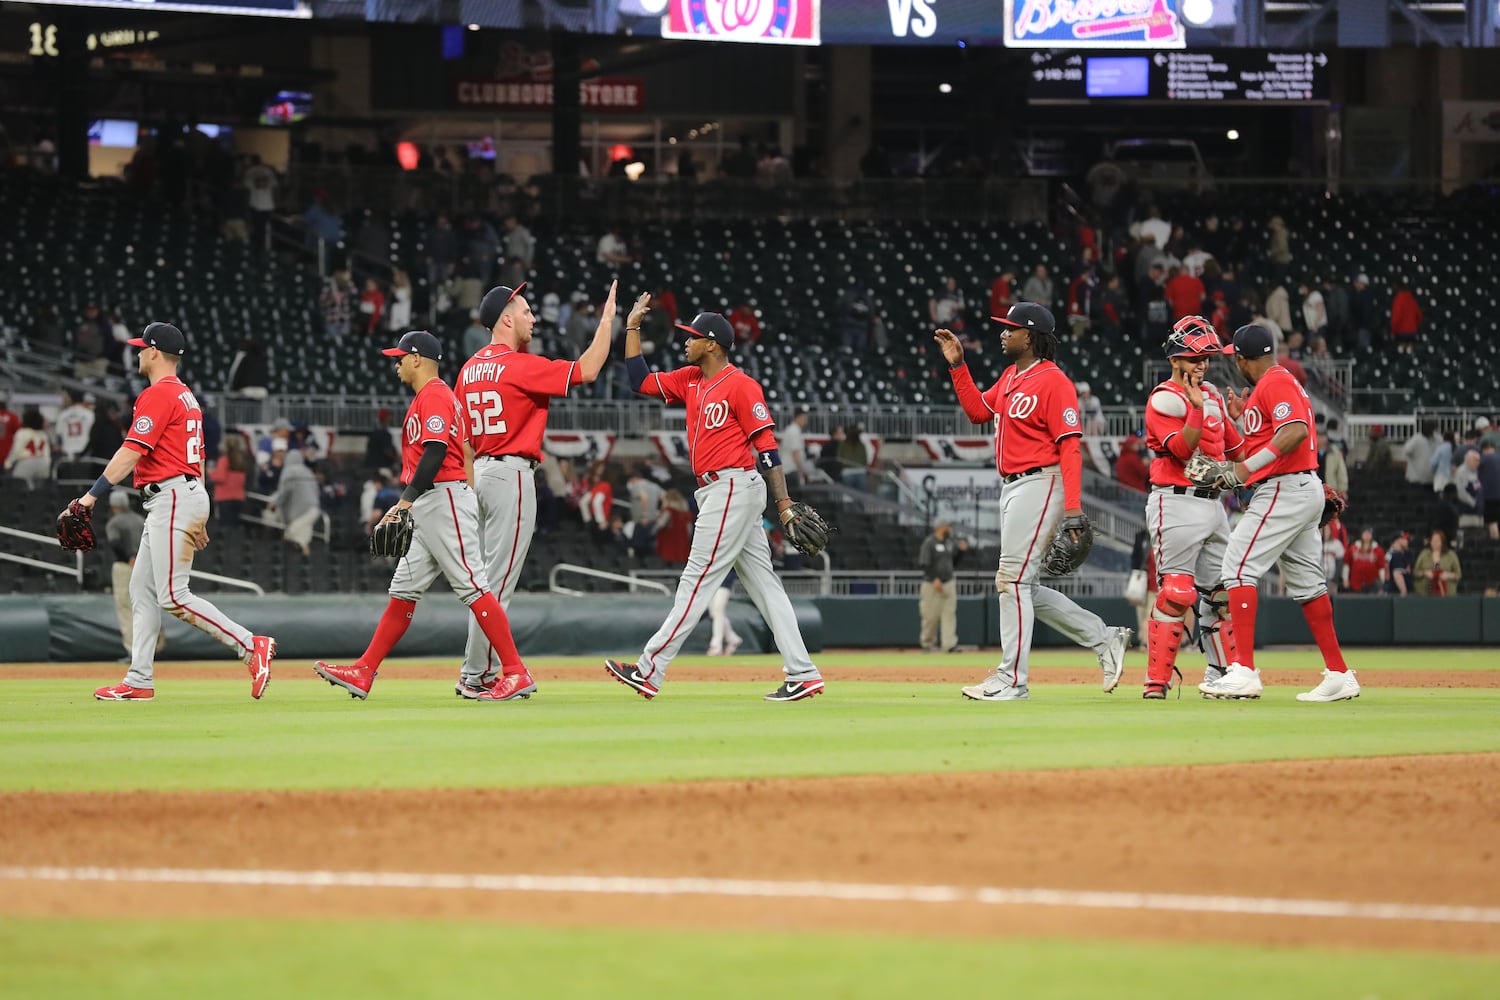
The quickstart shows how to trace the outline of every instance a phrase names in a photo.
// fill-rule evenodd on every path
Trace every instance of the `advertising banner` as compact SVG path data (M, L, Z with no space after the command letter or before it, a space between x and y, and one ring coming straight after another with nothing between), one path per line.
M1185 25L1175 8L1180 0L1044 0L1005 0L1004 41L1007 46L1063 49L1092 47L1165 49L1186 47Z
M819 0L671 0L661 30L662 37L758 43L820 45L819 16Z

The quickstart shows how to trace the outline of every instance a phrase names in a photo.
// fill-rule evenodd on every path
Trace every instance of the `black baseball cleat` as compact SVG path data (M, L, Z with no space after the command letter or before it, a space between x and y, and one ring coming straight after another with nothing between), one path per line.
M800 700L812 697L822 693L824 686L824 681L820 677L812 680L804 681L787 680L776 690L764 696L764 700L775 702L787 702Z
M613 678L634 690L647 700L651 700L659 693L659 689L648 681L640 672L636 664L623 664L617 661L607 659L605 662L606 670Z

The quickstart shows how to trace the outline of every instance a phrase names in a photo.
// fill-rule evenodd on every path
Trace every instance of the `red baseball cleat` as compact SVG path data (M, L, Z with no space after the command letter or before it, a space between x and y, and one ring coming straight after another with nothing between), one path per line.
M475 699L481 702L495 702L528 699L539 688L527 669L523 669L520 673L504 675Z
M351 696L362 700L366 699L377 673L374 669L359 664L348 666L329 664L323 661L317 661L314 668L316 674L327 681L332 685L344 688Z
M102 687L94 691L94 696L97 700L106 701L145 701L154 699L154 688L138 688L122 683L117 685Z
M659 692L658 687L649 682L640 672L636 663L624 664L618 661L606 659L605 664L607 673L621 683L634 690L647 700L653 699Z
M253 698L259 701L270 682L270 664L276 653L276 639L265 636L254 636L252 642L252 653L247 665L252 680L251 693Z

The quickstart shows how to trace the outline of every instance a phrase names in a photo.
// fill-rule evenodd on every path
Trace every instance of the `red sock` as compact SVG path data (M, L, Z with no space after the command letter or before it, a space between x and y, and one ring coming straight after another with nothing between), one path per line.
M356 664L377 669L391 650L399 641L410 625L416 604L412 601L391 598L366 651L358 660Z
M1332 604L1329 595L1325 594L1301 605L1303 613L1323 657L1327 668L1334 672L1346 672L1348 668L1342 656L1340 645L1334 628Z
M1148 654L1147 685L1166 686L1170 681L1185 627L1183 620L1164 620L1153 618L1148 622Z
M509 675L519 673L525 670L511 632L507 615L492 593L486 592L470 605L471 612L476 618L490 645L500 655L502 674Z
M1234 638L1235 654L1239 663L1254 670L1254 647L1255 623L1258 606L1258 592L1256 587L1243 585L1228 588L1228 602Z

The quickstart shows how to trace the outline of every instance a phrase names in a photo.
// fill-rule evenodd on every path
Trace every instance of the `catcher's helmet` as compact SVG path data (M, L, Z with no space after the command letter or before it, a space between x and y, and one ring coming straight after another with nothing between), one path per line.
M1204 357L1221 353L1222 345L1212 325L1201 316L1191 315L1179 319L1174 325L1164 345L1166 357Z

